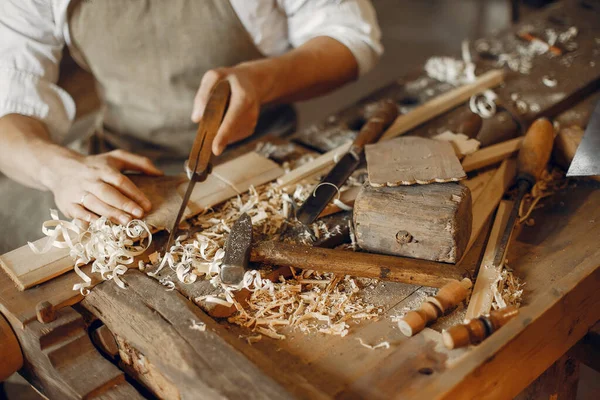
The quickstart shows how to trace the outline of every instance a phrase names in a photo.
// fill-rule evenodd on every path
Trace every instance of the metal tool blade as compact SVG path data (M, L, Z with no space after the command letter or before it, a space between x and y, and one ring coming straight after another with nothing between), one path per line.
M202 117L199 123L197 132L188 159L185 164L185 170L190 180L177 215L173 222L169 237L165 247L168 252L172 244L196 182L203 182L211 171L212 144L215 137L222 122L227 109L231 92L231 88L228 81L220 81L215 86L211 92Z
M320 184L316 186L312 193L302 205L295 217L304 224L308 225L315 221L322 211L337 194L340 188L352 174L356 169L360 163L360 155L355 152L350 151L343 156L336 164L326 177L322 180Z
M238 285L242 280L249 262L252 242L252 221L248 214L243 213L234 224L226 241L225 250L225 254L220 272L221 281L225 284L232 285Z
M600 175L600 102L598 102L591 117L581 142L578 147L567 173L567 177L576 176L589 176Z

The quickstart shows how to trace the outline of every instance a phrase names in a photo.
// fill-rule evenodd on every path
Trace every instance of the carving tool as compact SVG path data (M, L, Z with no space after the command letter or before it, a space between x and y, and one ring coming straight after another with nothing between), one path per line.
M580 144L577 149L573 160L570 165L567 173L567 177L576 176L600 176L600 102L598 102L591 117Z
M237 285L242 281L250 259L250 251L252 243L252 221L248 214L243 213L234 224L226 241L225 250L225 254L220 271L220 279L224 284L233 285Z
M490 316L482 316L472 319L468 323L456 325L442 332L442 340L445 346L449 349L465 347L471 344L478 344L488 337L509 321L518 315L519 311L515 306L510 306L505 308L491 311Z
M319 215L334 197L338 193L339 189L356 169L361 161L365 145L376 142L387 128L391 125L398 115L398 110L396 104L390 101L383 101L378 107L360 130L349 151L343 155L326 177L316 186L311 196L303 203L296 216L303 224L308 225L315 221Z
M552 124L546 118L540 118L531 125L523 139L518 155L517 162L517 176L516 180L517 188L517 194L505 229L498 244L493 263L494 266L499 266L503 263L506 253L507 247L510 241L518 215L519 208L525 194L530 191L545 169L551 155L554 139L554 129Z
M181 220L187 206L190 197L196 183L204 181L210 173L212 169L211 159L212 157L212 144L215 137L221 124L228 106L231 90L230 85L228 81L219 81L212 90L201 120L200 120L196 136L188 159L185 164L185 169L189 179L188 185L178 212L173 222L165 249L169 250L173 242Z

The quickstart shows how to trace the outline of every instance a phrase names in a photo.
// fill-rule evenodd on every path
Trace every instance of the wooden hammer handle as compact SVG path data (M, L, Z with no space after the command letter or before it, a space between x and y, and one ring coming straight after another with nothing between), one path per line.
M464 271L463 269L455 265L415 259L349 251L328 249L277 242L260 242L252 248L250 261L275 266L284 266L303 269L309 269L343 275L349 275L359 277L372 278L432 287L441 287L455 279L461 279Z
M387 128L391 125L398 115L398 108L396 104L390 100L384 100L378 105L376 110L373 114L369 116L366 123L360 130L357 137L354 142L353 145L361 148L368 144L376 142Z
M526 134L522 142L518 157L518 172L519 176L527 175L535 180L539 179L549 160L551 154L554 141L554 128L551 122L544 118L540 118L533 122Z

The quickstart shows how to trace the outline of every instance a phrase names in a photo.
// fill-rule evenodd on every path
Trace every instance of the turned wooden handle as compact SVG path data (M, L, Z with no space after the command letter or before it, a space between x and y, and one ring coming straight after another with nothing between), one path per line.
M540 177L548 162L551 154L554 140L554 128L551 122L544 118L540 118L533 123L528 130L522 142L518 157L518 172L519 176L528 176L536 180Z
M380 103L374 113L368 117L367 121L358 134L358 135L353 144L356 146L361 148L368 144L376 142L387 128L391 125L398 115L398 108L396 104L390 100L385 100Z
M432 287L440 287L457 279L461 279L464 271L456 265L416 259L375 254L321 248L270 241L259 243L252 247L250 261L274 266L291 267L303 269L311 269L323 272L331 272L336 274L379 279Z
M5 380L20 369L23 365L23 357L19 343L11 326L1 313L0 316L0 382Z

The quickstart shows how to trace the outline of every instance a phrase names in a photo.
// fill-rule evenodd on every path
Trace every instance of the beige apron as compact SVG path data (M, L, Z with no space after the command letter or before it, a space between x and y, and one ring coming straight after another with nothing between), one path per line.
M204 73L211 68L234 65L241 62L262 57L227 0L73 0L69 10L69 26L73 45L70 51L76 61L96 77L100 97L105 105L104 120L104 139L110 148L121 148L159 160L163 168L175 165L181 170L181 159L187 157L196 133L196 126L190 119L194 97ZM5 232L0 239L0 254L24 244L29 240L41 237L41 223L49 217L48 209L54 206L51 195L27 188L0 176L0 192L7 207L0 207L0 224ZM285 132L292 129L293 111L289 108L272 110L265 119L262 115L257 130Z

